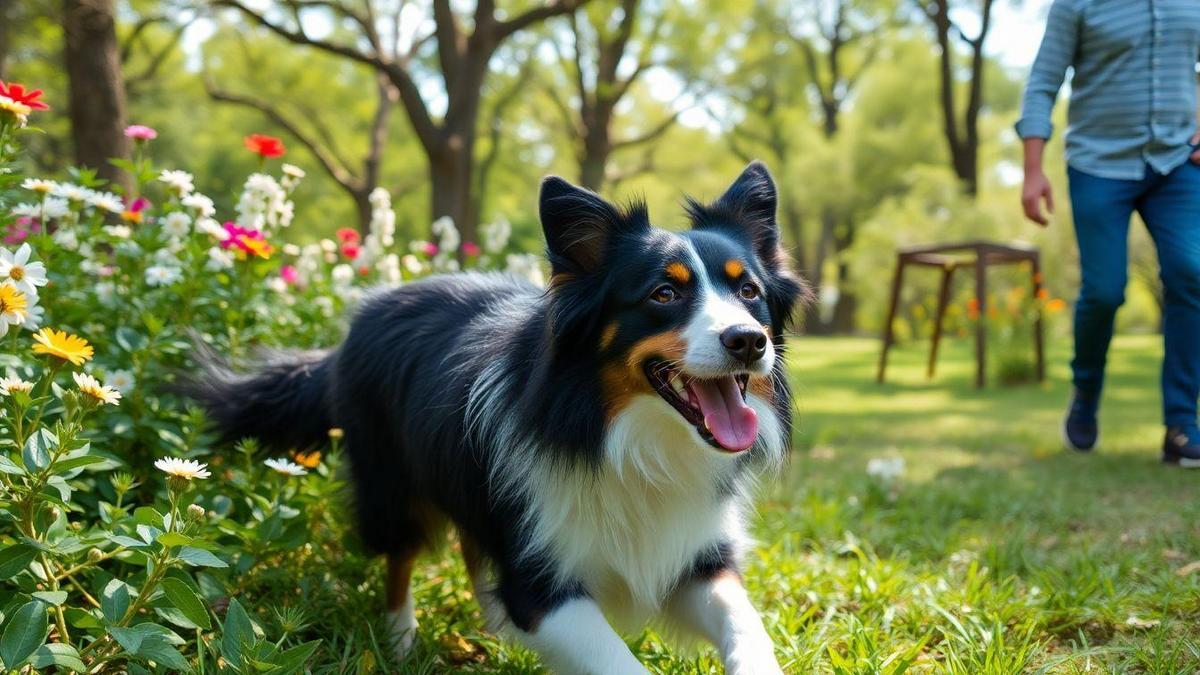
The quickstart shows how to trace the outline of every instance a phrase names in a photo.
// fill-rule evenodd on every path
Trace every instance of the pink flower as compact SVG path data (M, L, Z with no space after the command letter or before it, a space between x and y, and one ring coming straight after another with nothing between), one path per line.
M440 251L437 245L431 242L426 242L422 248L422 252L427 256L432 257L436 255Z
M293 285L297 284L299 280L299 276L297 268L291 265L284 265L280 270L280 275L284 282L289 285Z
M149 206L150 202L146 199L142 197L139 197L132 202L128 209L131 213L139 213Z
M141 125L132 125L125 128L124 133L125 136L139 141L145 141L154 139L158 136L156 130L147 126Z
M472 257L480 255L481 249L477 244L469 241L462 243L461 248L462 252L466 255Z
M348 259L353 260L357 258L361 252L361 248L358 244L350 242L344 242L341 247L341 254Z
M336 232L336 236L339 241L346 243L356 244L360 242L360 235L358 231L352 228L339 228Z

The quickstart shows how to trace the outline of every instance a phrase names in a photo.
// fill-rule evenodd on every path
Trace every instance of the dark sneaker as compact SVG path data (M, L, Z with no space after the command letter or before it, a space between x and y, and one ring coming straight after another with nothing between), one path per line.
M1189 427L1168 427L1164 443L1162 461L1165 463L1178 465L1182 468L1200 468L1200 429L1196 426Z
M1099 397L1083 394L1077 389L1073 391L1068 414L1063 424L1063 436L1064 442L1069 449L1081 452L1091 451L1097 444L1099 433L1097 415L1099 404Z

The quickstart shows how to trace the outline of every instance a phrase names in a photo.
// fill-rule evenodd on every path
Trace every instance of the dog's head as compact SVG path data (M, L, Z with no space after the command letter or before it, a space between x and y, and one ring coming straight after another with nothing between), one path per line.
M759 420L749 396L773 406L784 387L780 361L784 330L797 303L809 295L806 285L788 269L776 222L777 190L764 164L751 163L720 198L710 204L687 201L692 229L677 233L653 227L642 204L620 209L593 193L551 176L542 183L540 209L552 271L550 286L550 325L560 358L597 360L606 415L613 418L640 395L658 396L690 425L699 439L720 450L735 454L751 448L758 436Z

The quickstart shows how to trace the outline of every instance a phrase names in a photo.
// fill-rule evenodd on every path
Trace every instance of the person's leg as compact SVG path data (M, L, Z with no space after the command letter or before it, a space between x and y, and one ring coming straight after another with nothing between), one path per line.
M1081 287L1075 309L1075 356L1071 363L1074 385L1081 396L1097 401L1103 385L1107 353L1112 336L1116 311L1123 304L1127 277L1127 238L1129 224L1136 200L1143 189L1143 182L1106 179L1069 169L1070 194L1081 268Z
M1155 243L1158 254L1164 291L1164 335L1165 351L1162 375L1164 422L1169 428L1181 428L1194 435L1197 422L1197 400L1200 395L1200 168L1189 162L1161 179L1156 186L1141 199L1138 206ZM1200 439L1193 439L1193 443L1200 443Z

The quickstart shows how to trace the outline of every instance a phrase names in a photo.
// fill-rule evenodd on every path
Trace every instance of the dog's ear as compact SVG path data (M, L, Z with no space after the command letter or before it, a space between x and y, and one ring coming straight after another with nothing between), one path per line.
M705 221L719 222L727 229L735 229L752 244L761 257L773 255L779 243L779 235L776 215L778 200L776 186L766 166L761 161L755 160L748 165L728 189L707 209L713 218L701 218L696 221L697 227L703 227Z
M540 218L546 239L549 258L553 274L589 274L600 266L611 235L623 218L616 207L593 192L576 186L557 176L549 176L542 181L539 203Z

